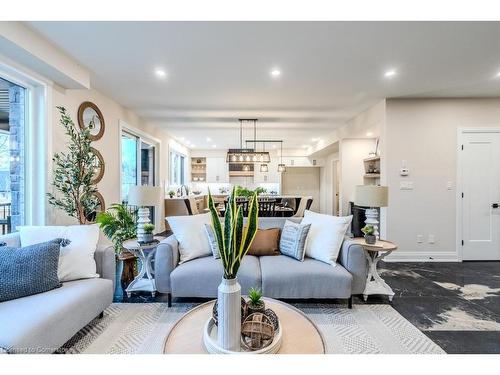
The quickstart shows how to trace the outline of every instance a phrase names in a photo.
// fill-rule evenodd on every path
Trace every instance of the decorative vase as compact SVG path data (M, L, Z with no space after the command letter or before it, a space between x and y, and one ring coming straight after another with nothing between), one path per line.
M149 243L153 242L154 237L153 234L154 233L145 233L143 236L143 242L145 243Z
M365 235L364 238L365 238L365 242L368 244L375 244L376 242L376 236L374 235Z
M218 345L226 350L235 351L240 351L241 329L241 287L236 278L232 279L227 279L223 278L218 288Z

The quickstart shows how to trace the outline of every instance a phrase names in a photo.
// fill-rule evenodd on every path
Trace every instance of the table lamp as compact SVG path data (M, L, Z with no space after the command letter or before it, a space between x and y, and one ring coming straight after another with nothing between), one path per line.
M138 242L144 242L145 238L144 225L151 222L149 218L150 214L150 206L156 207L158 205L160 198L162 189L161 187L147 186L131 186L129 190L128 199L128 204L131 205L138 206L137 235Z
M358 206L371 207L365 210L366 219L365 221L365 225L371 225L374 229L374 234L378 240L379 238L379 233L378 208L383 207L387 207L388 203L388 187L375 185L357 185L355 192L355 204Z

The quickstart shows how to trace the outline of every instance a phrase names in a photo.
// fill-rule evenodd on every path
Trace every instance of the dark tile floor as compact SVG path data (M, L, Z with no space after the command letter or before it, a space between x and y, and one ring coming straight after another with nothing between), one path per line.
M462 263L381 263L381 275L396 293L392 303L393 308L439 345L448 353L500 353L500 262L466 262ZM153 299L150 294L135 293L130 299L124 295L121 288L117 288L115 295L115 302L166 302L166 295L158 295ZM366 303L390 303L386 297L370 296ZM361 298L355 298L354 303L365 303Z

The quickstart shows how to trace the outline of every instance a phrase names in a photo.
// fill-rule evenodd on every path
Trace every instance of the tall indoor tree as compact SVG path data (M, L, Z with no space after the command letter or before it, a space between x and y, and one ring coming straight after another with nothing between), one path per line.
M98 162L96 155L91 150L91 143L90 130L77 128L65 108L59 106L58 108L60 115L60 124L65 128L65 134L69 137L68 146L68 152L63 152L55 153L52 159L54 163L53 178L52 185L58 194L48 193L48 197L49 203L64 211L70 216L76 218L80 224L85 224L89 223L89 216L96 211L99 201L95 195L97 187L91 183L95 172L95 167Z

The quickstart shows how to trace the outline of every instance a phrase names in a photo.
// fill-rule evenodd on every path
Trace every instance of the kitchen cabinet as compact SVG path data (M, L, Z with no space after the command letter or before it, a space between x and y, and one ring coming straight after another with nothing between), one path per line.
M225 157L206 157L206 181L210 183L229 183L229 178L228 165L226 162Z
M254 183L280 183L281 177L280 179L280 174L277 170L278 166L278 159L272 158L270 163L268 163L268 172L260 172L260 163L256 163L255 166L254 179Z

